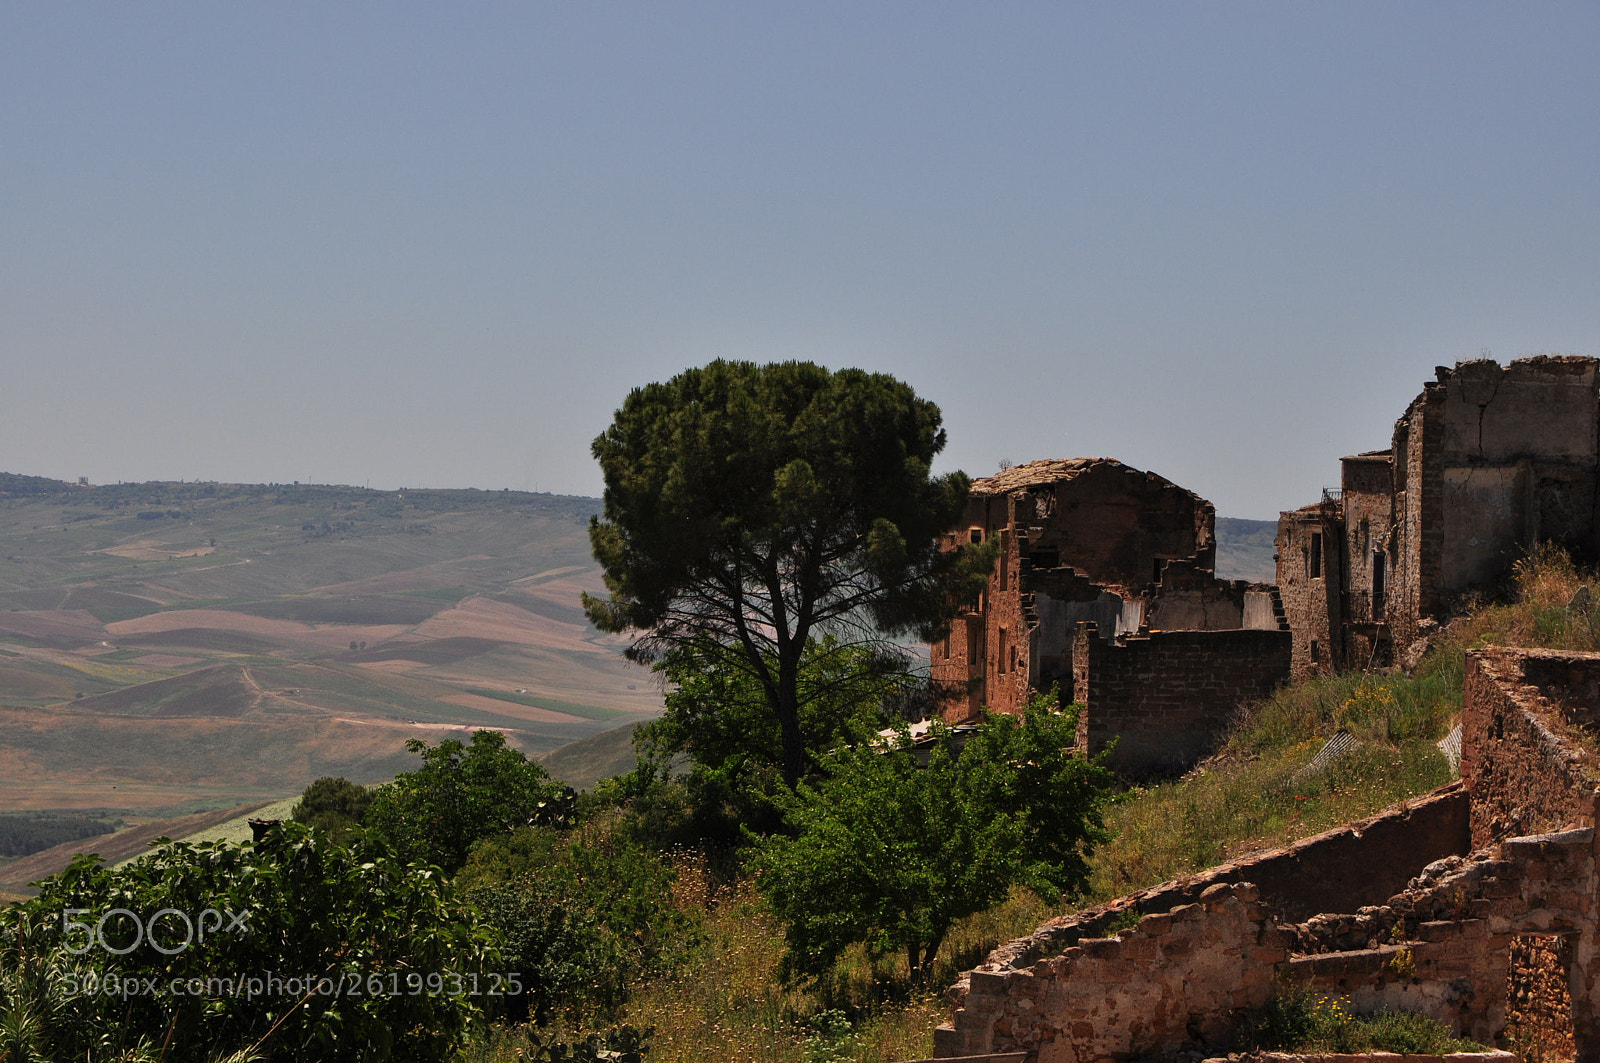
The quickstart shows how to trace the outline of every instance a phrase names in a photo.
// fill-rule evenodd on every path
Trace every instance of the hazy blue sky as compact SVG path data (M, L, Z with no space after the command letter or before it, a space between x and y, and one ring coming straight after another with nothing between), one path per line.
M1340 454L1387 445L1391 424L1437 364L1542 351L1600 355L1600 14L1596 4L939 4L9 4L0 7L0 469L93 481L184 478L532 489L597 494L601 484L587 447L631 387L719 356L862 366L899 375L945 410L948 466L983 476L1007 459L1109 454L1200 491L1228 516L1268 517L1335 482Z

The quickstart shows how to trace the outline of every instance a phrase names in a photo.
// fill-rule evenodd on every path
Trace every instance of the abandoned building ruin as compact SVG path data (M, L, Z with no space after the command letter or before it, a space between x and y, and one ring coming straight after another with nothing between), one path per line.
M947 636L931 647L931 678L953 694L942 715L954 725L976 718L983 709L1017 715L1037 693L1059 682L1064 698L1080 702L1079 745L1096 754L1116 739L1109 764L1125 774L1140 775L1186 769L1209 752L1241 704L1265 696L1289 677L1292 638L1274 587L1215 577L1214 509L1209 502L1161 477L1107 458L1034 461L973 482L966 522L951 541L998 541L998 557L984 593L955 619Z
M1242 1016L1291 984L1347 999L1355 1012L1391 1009L1423 1012L1481 1043L1515 1048L1524 1060L1600 1059L1600 954L1596 820L1600 813L1600 757L1590 736L1600 720L1600 654L1490 648L1467 655L1460 781L1364 820L1045 923L1031 936L1002 946L952 988L953 1020L935 1032L935 1058L1005 1059L1035 1063L1085 1063L1228 1051Z
M1492 588L1516 558L1544 541L1564 543L1578 558L1593 559L1600 541L1596 485L1600 469L1600 362L1591 357L1543 357L1516 360L1504 367L1488 359L1441 367L1395 425L1391 448L1342 458L1341 486L1310 505L1281 514L1276 544L1278 588L1293 636L1293 667L1296 675L1389 665L1439 618L1456 596Z

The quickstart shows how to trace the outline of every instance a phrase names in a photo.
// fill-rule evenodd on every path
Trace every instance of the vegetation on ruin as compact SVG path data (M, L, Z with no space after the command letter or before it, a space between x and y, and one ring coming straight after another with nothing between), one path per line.
M1412 1012L1386 1010L1366 1016L1354 1014L1347 999L1316 994L1308 987L1285 987L1265 1006L1248 1015L1239 1032L1242 1047L1253 1050L1331 1053L1389 1052L1413 1055L1487 1051L1486 1047L1468 1039L1453 1037L1448 1027L1432 1017Z
M1092 894L1102 901L1197 870L1256 849L1283 844L1370 814L1451 781L1451 769L1436 743L1447 735L1460 715L1465 651L1491 644L1583 650L1600 648L1600 615L1584 601L1579 589L1600 590L1600 580L1558 548L1547 547L1517 564L1499 596L1461 602L1458 616L1435 634L1412 673L1347 673L1291 683L1241 718L1221 753L1182 779L1132 791L1105 816L1112 838L1096 858ZM1299 774L1340 729L1349 732L1358 744L1317 773Z

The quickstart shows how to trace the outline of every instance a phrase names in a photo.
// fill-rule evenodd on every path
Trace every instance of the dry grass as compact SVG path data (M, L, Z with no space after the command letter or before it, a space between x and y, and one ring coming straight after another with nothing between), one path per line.
M1600 649L1600 600L1594 609L1570 606L1582 586L1596 593L1596 575L1579 568L1562 550L1546 547L1514 567L1512 582L1501 602L1463 602L1464 612L1441 632L1412 675L1348 673L1290 684L1245 715L1221 755L1183 780L1133 792L1106 817L1115 838L1096 856L1092 896L1106 900L1257 849L1283 844L1362 817L1449 781L1449 767L1435 745L1460 715L1464 651L1491 643L1577 650ZM1292 777L1341 728L1360 744L1314 777L1292 781Z
M696 960L673 973L638 985L616 1021L655 1029L648 1057L652 1063L698 1063L710 1059L756 1063L884 1063L932 1056L932 1030L949 1016L941 989L1002 941L1029 932L1048 915L1048 907L1024 890L1016 890L1006 904L956 925L947 939L946 957L929 988L908 985L903 959L874 964L860 951L846 958L833 980L810 991L780 984L777 973L783 946L783 925L769 912L751 880L721 884L702 860L680 854L675 861L679 875L675 890L675 903L698 917L705 941ZM485 1034L467 1055L484 1063L508 1063L531 1055L525 1031L502 1029Z
M873 962L859 949L846 957L830 981L809 991L779 984L777 971L783 948L783 926L766 907L752 880L744 879L730 888L715 889L702 867L680 864L679 903L700 907L707 942L699 964L638 988L623 1017L633 1025L657 1027L650 1057L653 1063L695 1063L707 1059L772 1063L877 1063L931 1056L933 1028L949 1017L941 989L1001 942L1030 931L1048 915L1048 907L1027 891L1018 889L1004 905L956 924L946 942L943 963L928 988L911 987L902 957Z

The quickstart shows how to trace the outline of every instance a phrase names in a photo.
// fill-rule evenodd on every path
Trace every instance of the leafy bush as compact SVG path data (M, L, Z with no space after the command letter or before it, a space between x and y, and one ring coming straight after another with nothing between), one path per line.
M366 826L406 861L430 864L452 874L463 865L473 842L530 825L564 825L572 822L576 793L552 779L542 767L506 745L504 734L483 729L474 733L469 746L451 738L434 747L414 738L406 747L423 758L420 769L399 775L392 784L377 789L365 816Z
M293 820L325 831L334 842L343 843L350 841L362 824L374 797L371 790L342 777L323 777L314 781L303 793L290 815Z
M783 973L789 977L821 977L852 944L864 944L871 956L904 950L913 979L925 979L953 922L1002 902L1016 883L1052 898L1081 889L1088 880L1087 854L1105 837L1099 811L1111 791L1112 775L1099 763L1073 754L1076 712L1051 712L1042 699L1027 709L1023 719L992 715L956 756L945 741L934 745L928 766L921 766L905 738L892 750L864 744L834 755L831 777L813 786L802 783L787 808L797 836L775 836L763 841L756 863L760 885L774 911L788 922Z
M500 935L506 970L517 972L527 992L514 1015L545 1023L558 1014L579 1023L596 1014L611 1014L626 998L630 984L642 976L653 974L681 958L694 939L691 920L672 904L673 870L659 857L641 847L611 822L592 823L573 835L540 828L524 828L512 834L479 842L456 881L481 912L485 922Z
M148 1040L174 1063L249 1049L281 1061L430 1061L450 1058L483 998L469 994L507 987L492 980L499 964L488 935L431 871L402 865L385 855L332 845L300 824L288 823L255 845L166 843L143 859L115 869L87 856L44 884L38 897L4 911L0 967L19 989L0 1002L0 1025L40 1059L82 1059Z

